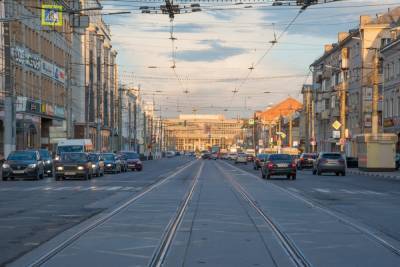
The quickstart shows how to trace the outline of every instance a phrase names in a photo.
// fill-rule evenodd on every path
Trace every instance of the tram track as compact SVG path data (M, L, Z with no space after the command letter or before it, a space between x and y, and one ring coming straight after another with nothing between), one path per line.
M41 266L50 261L54 257L72 244L85 234L95 229L100 226L104 223L112 218L130 205L143 197L155 189L161 186L188 168L194 165L198 161L192 161L179 168L175 171L166 177L160 179L154 183L146 187L142 190L110 211L105 214L81 229L58 244L42 253L29 264L25 265L31 267L36 267Z
M295 244L280 228L273 220L270 216L263 211L252 197L237 181L228 174L217 164L217 168L223 173L225 177L236 191L249 206L256 211L256 212L270 228L273 233L280 244L290 258L293 263L296 267L310 267L312 266L305 257L299 248Z
M299 194L291 191L281 186L277 185L273 183L267 183L278 190L287 194L293 198L301 201L311 208L316 209L336 219L340 222L354 229L363 234L380 246L384 247L386 249L395 255L400 257L400 248L392 243L374 232L377 232L367 227L362 225L355 220L348 217L339 212L326 207L322 204L305 196ZM252 173L248 172L230 164L223 162L228 166L234 168L255 178L265 181L258 176Z
M199 168L187 193L184 197L175 215L170 221L165 229L164 234L157 248L154 253L148 266L151 267L161 267L167 255L168 251L177 232L189 205L191 199L195 190L204 165L203 161Z

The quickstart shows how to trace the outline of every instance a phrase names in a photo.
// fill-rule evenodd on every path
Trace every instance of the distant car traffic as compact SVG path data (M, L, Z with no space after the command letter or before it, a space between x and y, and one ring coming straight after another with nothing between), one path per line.
M110 172L115 174L117 173L121 173L122 171L121 161L117 155L113 153L103 153L102 156L104 160L105 166L105 172Z
M249 162L253 162L255 157L251 154L247 154L247 161Z
M229 153L228 158L230 160L236 160L238 154L236 153Z
M235 160L235 164L242 163L247 164L248 160L247 159L247 155L244 153L238 153L236 158Z
M260 169L262 165L265 161L268 156L268 154L258 154L254 159L253 164L253 168L256 170Z
M262 178L270 179L271 177L276 175L281 176L285 176L289 179L295 180L296 178L296 165L293 161L292 157L290 155L286 154L269 154L265 162L262 166L261 168L261 172Z
M127 164L127 168L130 170L134 171L134 170L138 171L142 171L143 167L143 165L139 158L139 156L136 152L128 151L123 151L120 153L126 157Z
M211 153L207 152L202 152L201 157L203 159L211 159Z
M88 180L92 178L93 172L92 163L90 159L89 154L84 152L71 152L69 153L61 153L59 160L55 164L55 180L62 180L66 178L77 177L81 177L85 180Z
M40 153L36 150L32 150L24 151L14 151L10 153L7 159L2 166L2 180L14 179L15 178L33 178L37 180L44 178L44 167L43 162L40 156Z
M92 168L93 174L94 175L97 177L102 176L104 176L105 170L104 171L105 165L104 160L101 155L102 154L96 153L90 153L89 156L90 160L92 164Z
M317 158L317 154L315 153L302 153L297 161L297 167L300 171L301 170L305 168L313 168L313 164L315 159Z
M347 175L346 174L346 162L344 157L341 153L331 152L322 152L324 153L319 153L319 156L314 163L313 170L313 174L316 175L314 174L320 175L324 173L335 173L338 177L340 173L343 176Z
M212 158L210 159L217 160L219 157L218 153L212 153L210 157Z

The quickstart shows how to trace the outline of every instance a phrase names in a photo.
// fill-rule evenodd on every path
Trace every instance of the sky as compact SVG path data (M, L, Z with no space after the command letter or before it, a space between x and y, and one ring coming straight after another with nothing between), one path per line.
M158 114L164 117L176 117L179 113L222 114L229 118L248 117L256 110L264 110L269 106L276 104L289 96L301 100L301 88L304 83L310 82L309 65L323 53L324 44L337 42L337 33L357 27L360 15L367 14L374 16L400 5L400 0L353 0L317 5L310 7L299 15L299 7L280 7L246 1L243 5L231 5L220 1L209 4L201 3L202 12L177 14L172 23L167 14L142 14L139 10L140 6L158 6L163 3L154 3L144 0L103 0L104 12L132 11L132 14L105 16L105 22L111 26L113 47L118 51L119 79L120 83L139 88L143 98L147 101L154 101ZM171 40L171 32L172 24L174 31ZM188 6L188 1L179 6ZM297 19L288 27L297 14ZM274 40L278 41L272 46Z

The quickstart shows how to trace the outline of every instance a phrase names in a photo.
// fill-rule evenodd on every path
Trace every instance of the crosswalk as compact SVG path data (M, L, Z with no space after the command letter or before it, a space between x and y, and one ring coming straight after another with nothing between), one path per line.
M0 192L6 192L8 191L17 192L42 191L138 191L144 188L143 187L125 186L36 186L34 187L6 187L0 188Z

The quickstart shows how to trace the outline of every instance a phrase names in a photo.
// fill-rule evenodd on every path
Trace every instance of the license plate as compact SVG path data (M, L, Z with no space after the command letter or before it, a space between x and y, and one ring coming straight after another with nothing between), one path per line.
M76 173L74 172L65 172L65 175L76 175Z
M18 174L23 174L24 172L24 170L16 170L14 171L13 172L13 173Z
M278 167L288 167L288 164L282 163L277 164Z

